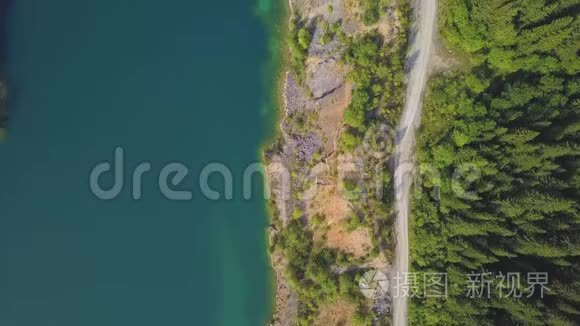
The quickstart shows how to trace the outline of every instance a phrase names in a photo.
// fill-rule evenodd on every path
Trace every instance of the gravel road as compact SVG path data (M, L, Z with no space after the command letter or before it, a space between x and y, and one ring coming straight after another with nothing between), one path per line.
M396 261L391 276L392 281L398 274L404 282L404 273L409 272L409 234L408 225L409 203L412 181L415 134L420 122L422 101L428 78L436 23L437 0L418 0L415 8L417 19L415 26L415 37L409 51L407 66L409 67L406 102L398 129L394 179L394 184L396 196L395 209L397 213L396 224ZM393 326L406 326L408 322L408 296L404 295L401 286L399 290L392 288L393 302ZM397 281L391 282L394 287Z

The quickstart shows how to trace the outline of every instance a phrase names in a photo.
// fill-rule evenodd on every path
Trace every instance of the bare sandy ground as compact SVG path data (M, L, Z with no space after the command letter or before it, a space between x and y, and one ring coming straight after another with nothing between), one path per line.
M328 185L319 186L316 195L309 203L308 212L308 216L321 215L325 217L324 224L324 228L315 233L315 240L322 242L325 247L336 249L352 254L356 257L362 257L369 253L372 247L371 233L369 229L365 227L361 227L355 230L349 232L346 228L346 224L351 213L350 204L342 195L337 188L336 179L331 179Z
M338 144L341 128L343 124L343 116L345 111L351 100L352 86L347 82L334 91L337 95L333 98L333 102L321 106L319 118L319 125L322 131L325 142L325 154L329 155L338 149Z
M337 302L325 305L320 308L319 314L314 324L316 326L347 326L352 325L352 319L356 311L356 307L351 303L347 302L343 300L338 300Z

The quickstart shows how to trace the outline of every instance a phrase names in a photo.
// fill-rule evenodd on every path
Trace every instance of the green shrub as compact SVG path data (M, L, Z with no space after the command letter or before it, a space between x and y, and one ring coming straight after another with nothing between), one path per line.
M312 38L312 37L311 33L305 28L301 28L298 32L298 43L305 51L309 46L311 42Z
M294 208L293 213L292 211L292 216L294 219L298 219L302 217L303 215L303 211L299 208Z
M355 200L359 198L361 194L362 190L360 189L358 184L356 180L349 179L345 179L344 181L343 179L343 190L345 194L346 197L352 200Z
M321 36L320 41L321 45L326 45L332 41L332 35L330 33L326 32Z
M361 219L358 216L354 215L348 220L346 229L347 229L348 232L351 232L361 227L362 223Z
M312 219L312 225L315 227L322 225L325 221L326 219L324 215L320 214L315 214Z
M358 146L362 143L362 139L356 135L348 131L344 132L341 138L341 143L346 150L348 151L352 151Z
M372 25L378 23L380 16L379 12L377 8L369 8L367 9L366 9L363 15L363 23L368 26L368 25Z
M332 14L334 10L334 8L332 4L330 4L327 6L327 10L329 14Z

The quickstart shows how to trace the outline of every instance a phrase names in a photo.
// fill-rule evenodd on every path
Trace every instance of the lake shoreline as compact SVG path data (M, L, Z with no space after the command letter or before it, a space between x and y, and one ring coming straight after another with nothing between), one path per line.
M260 15L267 30L269 60L265 65L263 81L266 94L265 108L268 115L267 120L268 129L258 152L259 159L265 168L268 164L266 156L267 151L279 138L281 134L281 128L280 123L284 116L283 108L284 104L283 94L286 73L289 68L289 61L284 40L286 39L288 32L288 23L291 11L290 2L275 1L269 10L260 7ZM276 266L272 254L272 243L270 235L273 224L273 218L274 210L271 202L266 198L265 205L267 220L267 225L264 235L265 250L268 258L269 277L268 281L269 291L269 302L268 313L265 319L266 324L272 324L276 309L275 305L277 296L276 283ZM269 180L267 171L264 171L264 183L266 192Z

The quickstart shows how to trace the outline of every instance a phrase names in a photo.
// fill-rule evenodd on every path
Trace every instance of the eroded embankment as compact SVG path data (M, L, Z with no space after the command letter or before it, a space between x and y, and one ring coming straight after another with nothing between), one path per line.
M395 73L381 66L389 63L382 58L397 54L401 15L395 7L386 7L377 22L365 25L361 20L363 11L361 2L352 0L295 0L290 2L292 15L289 19L289 52L280 95L281 109L280 132L266 152L268 182L272 197L271 201L272 221L269 232L271 258L276 278L276 295L273 325L294 325L299 318L315 324L351 324L356 320L369 320L385 316L390 308L389 300L367 300L358 289L358 277L367 270L376 269L388 274L390 263L390 237L387 228L390 213L382 199L369 199L371 162L386 170L388 163L369 160L370 153L360 144L359 148L347 148L343 139L345 132L360 133L356 137L362 142L365 129L373 129L375 124L381 121L384 111L397 110L394 98L377 94L375 101L370 101L367 126L359 130L345 122L345 114L360 83L347 79L348 73L359 68L366 59L355 57L353 64L344 59L346 51L359 52L370 60L384 76L375 78L375 92L382 90L387 94L397 93L388 84L396 79ZM357 181L362 174L363 184L358 188Z

